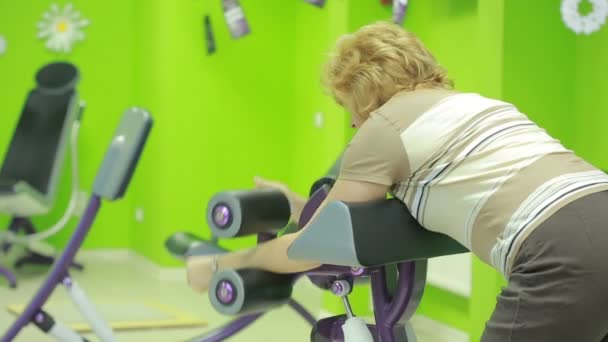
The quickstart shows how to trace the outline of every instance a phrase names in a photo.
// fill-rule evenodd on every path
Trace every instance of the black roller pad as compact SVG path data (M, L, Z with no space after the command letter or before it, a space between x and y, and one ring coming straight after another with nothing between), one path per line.
M264 311L269 309L286 303L291 297L293 289L293 283L294 275L288 274L279 274L253 269L245 269L237 271L242 278L245 289L245 300L241 312L246 313Z
M277 190L271 189L256 189L254 190L224 191L217 194L209 201L207 208L207 221L214 235L221 238L228 238L251 235L264 232L271 233L278 233L286 226L291 216L289 201L283 193ZM222 205L230 208L231 216L229 222L222 226L214 220L215 210Z

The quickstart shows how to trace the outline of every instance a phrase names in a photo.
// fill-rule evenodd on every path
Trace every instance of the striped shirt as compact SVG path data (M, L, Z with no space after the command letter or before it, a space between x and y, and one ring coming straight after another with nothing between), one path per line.
M358 131L345 152L340 178L390 185L394 196L402 201L421 225L430 230L446 234L470 249L473 253L508 277L514 259L522 243L536 227L563 206L588 194L608 189L608 176L568 150L523 114L512 104L469 93L460 94L443 90L418 90L398 94L371 115Z

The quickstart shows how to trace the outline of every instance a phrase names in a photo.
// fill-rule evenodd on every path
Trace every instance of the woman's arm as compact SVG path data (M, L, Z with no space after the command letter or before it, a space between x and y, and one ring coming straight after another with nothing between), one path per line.
M287 255L288 248L299 235L307 226L301 230L278 238L259 245L252 249L225 254L218 257L218 269L226 269L255 268L277 273L295 273L317 268L321 264L311 262L290 260ZM311 221L317 216L326 203L336 200L348 202L363 202L386 198L386 193L390 190L388 186L374 183L342 180L338 179L330 191L326 199L313 216ZM203 292L207 290L209 282L212 276L212 265L213 257L209 256L202 257L192 257L188 259L187 264L188 281L191 287L198 292Z
M281 182L274 181L268 180L258 176L254 177L254 181L256 188L265 189L275 189L281 191L287 198L289 202L290 206L291 215L290 216L290 222L298 222L300 216L304 206L306 203L306 199L301 196L293 191L285 184Z

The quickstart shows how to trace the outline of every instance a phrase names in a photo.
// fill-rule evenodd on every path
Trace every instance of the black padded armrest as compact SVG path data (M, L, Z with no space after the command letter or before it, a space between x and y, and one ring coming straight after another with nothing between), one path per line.
M349 266L369 267L414 260L426 259L441 256L468 252L464 246L446 235L429 231L420 226L400 201L393 199L367 203L346 203L338 201L329 203L310 224L306 231L289 247L288 254L291 259L298 260L316 261L326 264Z

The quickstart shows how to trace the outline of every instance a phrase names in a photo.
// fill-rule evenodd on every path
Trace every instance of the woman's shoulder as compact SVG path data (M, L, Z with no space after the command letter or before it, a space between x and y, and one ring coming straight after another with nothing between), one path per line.
M412 124L416 119L435 106L449 98L463 94L455 90L443 89L419 89L414 91L406 91L400 92L395 95L375 112L373 115L380 115L393 124L398 130L402 131Z

